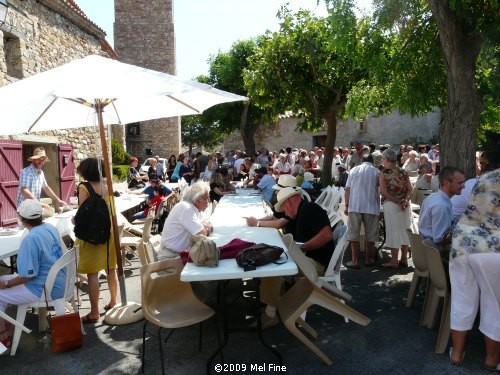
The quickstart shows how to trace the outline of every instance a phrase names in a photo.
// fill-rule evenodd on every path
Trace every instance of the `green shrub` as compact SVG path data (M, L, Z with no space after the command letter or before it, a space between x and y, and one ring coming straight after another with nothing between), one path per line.
M112 163L115 164L128 164L129 160L129 156L128 155L125 151L122 144L117 140L113 138L111 141L112 157Z
M122 181L127 179L128 167L128 165L113 165L112 169L112 173L113 175L118 181Z

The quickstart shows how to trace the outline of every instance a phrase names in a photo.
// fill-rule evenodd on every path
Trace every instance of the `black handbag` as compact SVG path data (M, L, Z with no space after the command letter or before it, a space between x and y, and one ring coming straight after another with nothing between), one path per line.
M245 272L255 270L257 267L272 263L279 264L283 264L287 262L288 258L287 253L280 247L261 243L249 247L239 251L236 257L237 264L244 269ZM281 261L278 261L281 257L283 253L285 255L285 259Z

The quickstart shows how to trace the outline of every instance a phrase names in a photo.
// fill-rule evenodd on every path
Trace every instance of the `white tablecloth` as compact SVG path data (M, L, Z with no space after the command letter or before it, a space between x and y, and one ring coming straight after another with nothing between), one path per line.
M261 195L246 195L227 195L222 198L210 220L213 224L214 230L210 237L219 247L236 238L251 242L264 243L281 247L287 250L278 231L272 228L252 227L247 226L244 217L249 216L259 217L264 216L264 208ZM220 280L292 275L298 272L296 265L289 256L288 261L282 265L270 264L259 267L253 271L244 272L242 268L238 266L235 259L220 260L218 267L201 267L188 262L181 273L181 280L189 282L194 281Z

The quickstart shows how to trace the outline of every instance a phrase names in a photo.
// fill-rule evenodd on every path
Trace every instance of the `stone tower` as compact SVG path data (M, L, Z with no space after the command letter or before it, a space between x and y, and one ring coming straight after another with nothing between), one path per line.
M115 0L114 48L118 55L120 61L171 74L176 74L175 38L173 14L173 0L151 0L147 1L127 0ZM157 154L167 159L171 154L180 155L180 117L174 117L131 124L127 124L125 129L126 135L127 152L140 158L141 162L147 157Z

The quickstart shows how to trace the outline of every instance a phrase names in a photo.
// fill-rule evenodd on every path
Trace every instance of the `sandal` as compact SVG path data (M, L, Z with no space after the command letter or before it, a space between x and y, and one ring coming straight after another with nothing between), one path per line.
M399 261L399 266L404 268L408 267L408 265L407 261Z
M90 313L81 318L82 323L85 324L94 324L99 322L99 318L97 319L91 318Z
M386 263L384 263L383 262L382 267L386 268L390 268L397 269L399 268L399 264L394 264L390 262Z
M104 310L107 311L113 308L115 305L112 306L109 302L108 304L107 304L104 306Z
M345 265L346 268L355 269L360 269L360 266L357 264L353 264L353 262L352 261L348 261Z
M372 259L369 261L364 263L364 266L367 267L372 267L376 265L375 261Z

